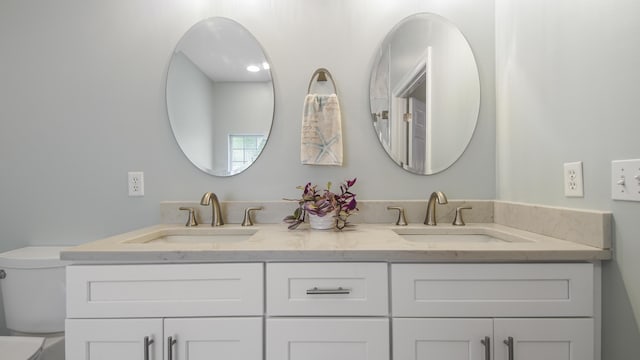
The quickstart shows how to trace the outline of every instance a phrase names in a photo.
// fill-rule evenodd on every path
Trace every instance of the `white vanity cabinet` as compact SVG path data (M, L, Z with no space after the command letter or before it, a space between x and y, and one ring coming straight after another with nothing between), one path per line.
M413 360L429 358L444 358L450 360L513 360L545 359L550 360L594 360L594 268L592 264L395 264L391 266L392 278L393 360Z
M197 360L201 359L256 360L415 360L422 359L472 360L599 360L598 320L599 268L590 263L412 263L366 262L268 262L250 263L93 265L72 265L67 267L67 299L66 344L67 360L135 359L140 360Z
M263 320L264 306L263 264L196 264L67 266L66 360L130 359L157 360L193 360L218 358L244 360L263 360Z
M266 300L267 306L265 360L390 360L388 304L388 263L267 263L266 268Z

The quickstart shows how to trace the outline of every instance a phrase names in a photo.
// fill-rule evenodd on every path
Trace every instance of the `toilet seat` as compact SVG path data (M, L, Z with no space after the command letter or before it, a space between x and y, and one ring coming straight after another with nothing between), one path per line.
M0 353L2 353L2 359L11 360L37 360L42 352L45 338L39 337L6 336L5 336L0 336Z

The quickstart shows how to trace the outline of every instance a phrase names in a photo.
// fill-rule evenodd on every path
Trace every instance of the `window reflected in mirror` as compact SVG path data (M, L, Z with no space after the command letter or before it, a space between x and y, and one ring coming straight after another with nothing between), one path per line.
M169 119L176 141L187 158L198 168L212 175L229 176L241 173L254 163L260 155L269 136L274 115L274 90L270 64L261 46L249 31L231 19L215 17L196 23L177 44L170 63L167 77L166 96Z

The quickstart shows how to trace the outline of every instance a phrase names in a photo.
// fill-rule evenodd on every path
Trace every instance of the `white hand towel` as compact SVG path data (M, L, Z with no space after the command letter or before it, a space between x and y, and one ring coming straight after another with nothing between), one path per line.
M301 135L301 160L302 164L313 165L334 165L341 166L343 159L343 151L340 109L338 99L336 94L327 95L309 94L305 98L304 102Z

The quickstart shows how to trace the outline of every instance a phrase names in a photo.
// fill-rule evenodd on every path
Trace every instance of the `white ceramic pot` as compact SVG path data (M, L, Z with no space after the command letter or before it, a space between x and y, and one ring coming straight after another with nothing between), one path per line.
M326 230L334 228L335 224L335 219L330 213L322 217L308 213L310 225L312 229L321 230Z

